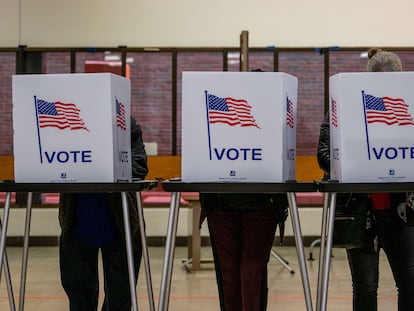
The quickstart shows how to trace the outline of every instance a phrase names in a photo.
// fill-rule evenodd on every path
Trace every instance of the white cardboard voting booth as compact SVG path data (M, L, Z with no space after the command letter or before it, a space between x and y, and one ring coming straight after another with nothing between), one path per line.
M110 182L131 181L130 121L130 81L123 77L108 73L95 73L93 74L59 74L15 75L12 80L14 147L14 169L16 182Z
M182 180L188 182L282 182L295 179L297 89L298 83L297 78L284 73L262 72L183 72L182 96Z
M330 77L330 119L331 141L331 179L343 182L414 182L414 123L413 119L414 109L414 72L378 72L374 73L341 73Z

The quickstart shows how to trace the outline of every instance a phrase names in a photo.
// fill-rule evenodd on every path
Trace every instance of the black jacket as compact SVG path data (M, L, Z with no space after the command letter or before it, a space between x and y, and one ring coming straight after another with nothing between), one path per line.
M142 138L142 132L139 124L131 116L131 146L132 168L132 178L144 179L148 172L146 151ZM76 199L74 193L61 193L59 205L59 220L62 231L62 238L65 239L71 237L73 225L75 220L75 203ZM120 193L105 193L117 228L117 232L120 239L124 239L124 234L123 217L121 196ZM127 194L132 238L134 241L139 241L139 226L137 205L135 193L129 192Z
M274 194L252 193L200 193L200 200L201 208L204 210L219 208L224 210L249 212L256 211L268 211L274 214L277 219L277 223L283 223L286 219L288 215L288 202L286 194L278 193ZM200 223L202 223L205 217L205 213L202 211Z
M320 133L317 152L317 157L319 166L323 170L325 174L324 179L329 179L330 169L330 135L329 116L328 112L325 116L323 121L320 127Z

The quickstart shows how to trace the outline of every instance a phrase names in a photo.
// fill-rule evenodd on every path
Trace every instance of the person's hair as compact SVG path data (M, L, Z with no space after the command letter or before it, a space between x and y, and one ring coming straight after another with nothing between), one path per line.
M367 65L367 71L374 72L402 71L402 65L399 57L395 54L391 52L385 51L379 48L372 48L368 50L368 57L369 59Z

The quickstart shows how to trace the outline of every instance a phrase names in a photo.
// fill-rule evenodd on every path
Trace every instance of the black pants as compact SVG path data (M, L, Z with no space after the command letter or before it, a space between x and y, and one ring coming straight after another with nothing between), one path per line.
M391 210L385 210L383 211L375 211L376 221L376 227L378 238L378 251L368 251L365 249L348 249L347 253L352 276L353 290L353 311L377 311L377 294L379 275L379 251L382 246L388 259L398 291L398 311L409 311L414 310L414 227L408 226L398 218L396 212Z
M75 239L60 239L60 263L61 279L62 285L69 299L71 311L95 311L98 307L99 286L98 271L98 258L99 250L101 251L103 267L105 296L102 311L131 311L131 300L128 269L125 243L120 243L119 245L100 248L89 247L80 241ZM137 279L142 252L141 244L133 246L135 273L135 279Z

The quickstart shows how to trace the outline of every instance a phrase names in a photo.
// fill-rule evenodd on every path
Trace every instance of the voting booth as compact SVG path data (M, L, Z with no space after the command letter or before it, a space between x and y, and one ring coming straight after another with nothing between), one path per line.
M368 72L366 73L341 73L330 77L330 123L331 145L331 179L343 182L414 182L414 122L413 118L414 110L414 72Z
M182 99L182 180L188 182L282 182L295 179L297 90L298 84L297 78L284 73L264 72L183 72Z
M108 73L97 73L95 74L60 74L14 75L12 79L14 149L15 182L104 182L131 181L130 114L130 81L124 77Z

